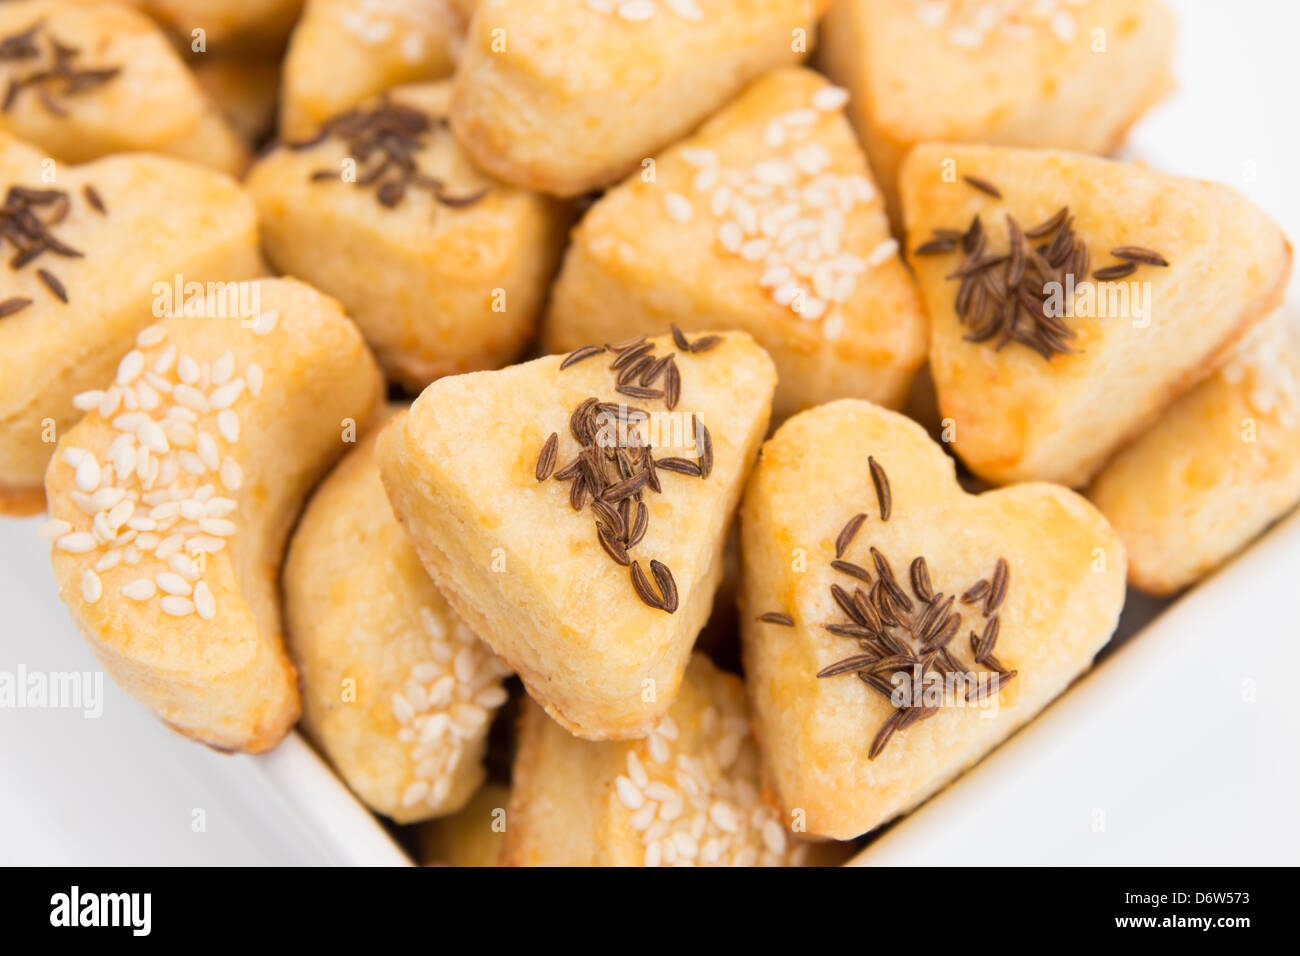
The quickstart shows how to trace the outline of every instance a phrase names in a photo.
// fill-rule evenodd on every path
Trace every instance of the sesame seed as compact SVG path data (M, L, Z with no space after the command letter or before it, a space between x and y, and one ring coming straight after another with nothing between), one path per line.
M621 802L630 810L634 811L640 808L644 802L644 795L627 776L619 775L615 781L616 792Z
M200 379L201 371L198 362L188 355L181 355L177 361L177 374L181 382L186 385L193 386L197 385Z
M136 346L141 349L153 348L162 342L166 336L166 329L164 324L160 322L146 327L138 333L136 340Z
M168 594L189 596L193 588L192 584L179 575L169 571L159 573L154 577L159 589Z
M72 532L57 538L56 545L59 549L69 553L77 554L90 552L95 548L96 544L94 537L90 534L85 532Z
M80 393L74 397L73 402L74 407L82 411L90 411L98 408L104 400L105 392L101 390L91 390Z
M849 99L849 94L847 90L841 87L833 86L826 86L815 91L812 97L812 104L816 109L826 112L841 110L847 103Z
M102 581L93 570L87 569L82 572L81 583L81 595L86 602L92 604L98 602L103 592Z
M48 542L53 542L58 539L69 533L72 529L71 523L61 519L54 519L52 518L45 521L42 525L39 533L42 538Z
M279 316L277 310L272 310L258 314L254 322L253 328L254 336L264 337L270 334L275 328L278 322Z
M160 605L163 612L171 616L182 617L191 614L194 609L193 602L187 597L175 595L168 595L160 599Z
M131 384L144 371L144 354L137 349L133 349L122 358L119 364L116 376L116 384L123 386Z
M678 222L688 222L692 218L693 210L690 201L684 196L678 193L672 192L665 195L665 207L670 218Z

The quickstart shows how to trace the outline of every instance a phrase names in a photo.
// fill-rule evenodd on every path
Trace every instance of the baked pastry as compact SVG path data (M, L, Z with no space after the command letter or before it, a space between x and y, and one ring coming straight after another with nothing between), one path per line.
M6 49L0 60L0 87L5 90L0 116L0 131L27 140L63 162L77 163L121 151L150 151L172 155L233 174L240 173L247 161L247 149L202 91L161 30L143 14L116 3L88 4L67 0L28 0L0 5L0 42Z
M740 516L743 547L742 649L764 771L786 813L805 813L808 834L844 839L867 832L919 803L1033 717L1082 672L1111 635L1124 602L1125 551L1119 538L1087 500L1059 486L1035 482L971 497L958 487L952 461L913 421L859 400L842 400L793 417L765 444L747 488Z
M830 76L853 93L849 114L859 132L895 223L900 222L896 181L900 163L911 146L925 141L976 142L1032 147L1052 147L1090 153L1109 153L1121 143L1129 127L1172 88L1173 17L1159 0L833 0L819 31L819 59Z
M810 48L812 25L829 0L501 0L480 0L457 71L452 120L458 139L481 167L503 181L562 196L575 196L620 180L668 144L678 140L765 70L799 62Z
M421 826L418 832L419 860L427 866L476 867L497 867L504 847L509 789L505 785L489 783L480 788L461 810L452 815L429 821Z
M342 460L315 491L293 535L283 573L286 639L301 680L304 728L351 788L373 809L403 824L459 810L484 780L483 753L492 718L507 696L501 680L507 670L455 615L429 579L390 508L381 483L375 445L376 429Z
M842 113L843 93L809 70L790 68L766 74L694 134L657 157L654 181L635 175L600 199L576 227L545 326L545 342L552 351L565 351L588 341L621 339L638 333L661 334L675 321L684 331L734 327L750 333L771 354L780 374L774 413L779 420L805 407L848 395L899 405L926 350L925 320L913 280L902 262L865 160Z
M801 865L808 849L792 837L777 810L761 799L758 756L751 734L741 680L716 669L703 654L694 654L673 708L644 740L589 742L571 736L531 701L525 701L508 810L503 866Z
M247 285L257 310L246 326L221 292L187 302L185 310L145 329L101 388L77 398L87 415L62 436L45 478L50 517L44 528L61 597L106 671L129 693L180 733L221 750L264 751L278 743L300 713L296 676L281 640L279 575L284 546L304 495L339 454L351 429L364 429L380 407L383 381L359 334L336 303L296 280L265 279Z
M941 415L951 421L955 450L974 472L994 484L1041 478L1081 487L1117 448L1138 434L1166 405L1223 362L1234 344L1279 303L1290 271L1291 246L1265 214L1227 186L1185 179L1079 154L954 144L925 144L911 151L900 176L908 249L930 318L931 364Z
M440 379L416 400L403 426L386 430L379 439L383 483L427 570L462 619L520 675L528 692L571 733L592 739L642 737L668 712L696 637L707 619L721 574L728 527L746 475L767 426L775 374L769 357L741 332L674 342L672 337L589 347L565 357L550 356L506 369Z
M223 54L280 50L302 9L304 0L136 0L148 13L165 26L179 39L188 44L194 39L195 31L201 30L203 42L208 49Z
M277 94L280 81L280 61L263 56L227 57L204 54L192 57L189 62L194 76L200 87L226 118L227 122L247 144L261 144L272 131L277 107Z
M290 140L305 138L331 118L395 86L450 76L468 22L449 0L308 0L292 35L285 59L280 121L281 137Z
M137 333L171 300L175 284L246 279L262 273L253 204L234 182L220 174L158 156L138 155L110 157L80 166L59 167L56 183L44 182L45 153L0 134L0 250L0 493L0 514L24 514L40 510L43 504L42 479L55 442L83 413L73 406L73 396L111 380L119 358L129 350Z
M1207 575L1300 501L1300 333L1295 312L1284 309L1256 328L1232 361L1165 411L1154 425L1112 459L1096 476L1086 493L1115 527L1129 551L1129 579L1133 586L1155 595L1168 595Z
M401 87L376 103L342 115L324 126L312 140L277 149L254 165L246 183L257 205L266 254L280 271L304 278L340 300L359 325L389 377L415 391L441 375L500 366L514 359L533 332L559 253L567 217L555 201L496 183L477 171L457 145L443 121L449 89L444 83Z

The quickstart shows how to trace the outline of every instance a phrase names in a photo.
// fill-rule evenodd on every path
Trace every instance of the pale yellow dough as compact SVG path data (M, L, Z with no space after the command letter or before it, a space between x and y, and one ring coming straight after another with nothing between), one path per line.
M900 259L867 164L826 80L808 69L790 68L766 74L694 134L657 157L652 182L637 173L599 200L576 228L543 330L547 347L560 352L590 341L618 340L638 333L663 334L673 322L683 329L734 328L751 333L776 361L780 379L773 413L778 419L837 397L862 397L897 408L926 352L925 320L914 282ZM723 244L729 230L744 229L744 243L733 250ZM792 303L781 291L784 286L802 298ZM811 242L826 246L819 254L810 250ZM765 177L786 178L778 187Z
M1056 4L1022 0L1013 16L974 42L970 26L995 5L978 0L933 3L910 0L834 0L819 30L819 58L830 76L853 93L850 112L888 201L894 222L901 222L896 183L900 163L911 145L930 140L977 142L1107 153L1119 145L1130 126L1172 88L1173 18L1162 0L1093 0ZM942 25L930 26L922 20L924 7L950 9ZM1051 8L1047 14L1034 14L1034 6ZM1053 25L1052 10L1066 22Z
M414 403L403 427L387 429L380 437L381 470L388 495L431 576L460 616L520 675L529 693L571 732L592 739L643 737L672 705L695 638L707 619L721 574L728 527L744 480L767 426L775 374L770 358L743 333L727 333L722 344L707 352L677 356L682 382L678 411L667 419L655 457L695 457L700 446L687 447L692 412L710 429L715 463L708 479L660 470L662 494L647 492L648 530L629 555L646 571L652 558L670 568L680 597L675 614L649 607L636 596L628 568L617 564L599 545L591 509L572 510L567 482L535 479L537 460L550 433L558 434L557 470L575 458L579 445L569 432L569 416L589 396L618 403L608 353L560 370L561 356L551 356L499 371L451 377L434 382ZM621 399L638 408L663 413L663 402ZM660 356L673 348L670 338L653 340Z
M452 121L459 139L483 169L508 182L563 196L575 196L620 180L644 160L683 136L765 70L799 62L812 46L812 25L829 0L697 0L702 17L696 21L673 13L662 3L650 19L634 21L575 0L480 0L457 72Z
M1300 501L1300 339L1295 312L1283 309L1259 327L1229 364L1167 409L1156 423L1106 465L1090 485L1087 494L1113 524L1129 549L1129 581L1140 590L1159 595L1168 595L1200 579L1244 547L1266 527Z
M306 138L324 121L394 86L446 77L452 73L467 21L450 0L386 0L380 4L363 0L308 0L295 28L284 61L284 75L279 124L283 140Z
M115 3L89 4L66 0L31 0L0 5L0 36L9 36L37 26L33 39L40 56L0 62L0 88L54 64L53 41L79 50L70 64L75 70L121 69L117 76L81 92L63 95L60 81L50 82L48 92L58 107L52 111L32 85L18 90L9 108L0 112L0 131L32 142L58 160L75 164L124 150L160 152L236 175L247 165L247 148L201 89L164 34L146 15Z
M402 824L458 811L484 780L482 757L491 720L507 696L500 681L507 670L455 615L430 580L390 508L381 483L373 431L337 465L312 496L290 544L284 571L286 637L303 692L303 727L366 805Z
M143 331L141 343L101 385L106 393L115 390L117 409L106 418L93 410L62 437L45 478L51 520L46 526L59 593L108 675L176 731L218 749L258 752L274 747L300 715L296 675L282 641L279 576L285 543L306 492L347 446L343 439L349 428L363 429L380 409L383 381L360 336L336 303L295 280L265 279L256 284L262 312L254 325L224 313L216 297L203 301L196 314L171 316Z
M362 330L389 377L415 392L441 375L498 367L513 360L533 333L560 251L567 215L556 201L494 182L474 167L444 125L449 85L440 83L407 86L391 91L391 102L420 110L433 121L415 158L423 174L440 179L451 197L486 195L469 206L454 208L440 204L426 191L410 187L396 207L381 206L374 186L363 187L352 181L313 181L317 171L344 173L347 163L356 162L358 175L369 166L352 158L344 141L333 137L307 149L278 148L254 165L246 183L257 205L266 253L278 270L307 279L342 301Z
M31 299L29 306L0 320L0 513L29 513L42 508L42 477L56 440L82 415L71 403L77 393L105 384L141 328L153 321L162 285L170 291L178 274L186 282L243 280L262 274L253 204L236 183L223 175L164 157L145 155L112 156L79 166L60 167L55 184L43 181L44 153L0 133L0 193L14 186L41 189L53 187L67 192L69 209L52 233L83 256L67 257L47 253L16 271L6 265L1 301L13 297ZM59 279L69 299L66 304L58 300L37 275L42 267ZM90 185L105 206L104 215L94 209L84 191Z
M549 866L764 865L801 865L809 851L788 832L783 817L760 796L758 755L751 737L742 681L716 669L704 655L693 655L680 693L663 722L644 740L596 743L572 737L530 701L525 701L508 810L503 866Z
M1268 216L1230 188L1074 153L954 144L924 144L910 153L900 177L908 249L930 319L930 360L941 416L951 422L957 453L975 473L994 484L1043 479L1081 487L1118 448L1141 432L1166 405L1222 364L1234 344L1279 303L1291 268L1291 246ZM959 282L946 278L964 258L960 250L940 255L915 255L936 228L964 229L978 213L993 253L1006 252L1008 213L1027 231L1052 216L1068 205L1077 237L1086 243L1092 260L1087 285L1076 276L1077 287L1092 297L1075 299L1076 314L1062 319L1077 335L1068 342L1074 354L1055 354L1049 361L1023 344L966 341L971 329L959 322L954 305ZM1111 249L1136 245L1162 254L1169 267L1143 266L1121 282L1096 282L1095 270L1115 263ZM997 200L963 181L967 174L992 183L1004 196Z
M1120 540L1096 509L1080 496L1056 485L1035 482L971 497L958 487L952 461L913 421L865 402L845 399L793 417L764 445L741 508L743 580L741 619L745 672L765 774L786 813L804 812L809 834L844 839L857 836L912 808L994 747L1064 690L1109 639L1124 601L1125 551ZM878 576L869 548L879 549L918 612L920 599L908 585L911 561L925 557L934 591L960 596L980 578L990 579L999 557L1008 561L1009 578L994 655L1017 675L997 693L997 709L961 706L965 697L945 699L936 714L897 733L874 761L867 757L877 730L893 711L891 704L851 673L818 679L820 669L861 652L855 639L830 633L824 625L849 622L831 595L830 585L866 590L870 586L830 566L842 528L858 512L868 515L842 557ZM961 665L976 671L967 636L986 627L980 606L956 602L962 624L949 645ZM892 495L891 517L884 522L867 462L870 456L885 470ZM789 614L793 628L757 620L767 613Z

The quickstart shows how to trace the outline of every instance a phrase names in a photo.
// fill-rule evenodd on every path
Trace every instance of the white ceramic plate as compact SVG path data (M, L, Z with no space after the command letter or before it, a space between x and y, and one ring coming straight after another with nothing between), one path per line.
M859 858L861 863L1291 863L1300 857L1299 700L1289 683L1300 661L1300 633L1290 600L1300 579L1300 515L1295 515L1229 567L1141 628L1160 606L1133 595L1122 627L1139 631L1035 721L936 797L878 837ZM0 710L0 863L408 864L409 859L296 734L266 757L222 757L175 736L106 681L100 718L58 710ZM1135 128L1128 151L1161 169L1231 183L1269 211L1292 236L1300 235L1300 204L1290 160L1300 153L1300 127L1276 121L1279 92L1294 89L1292 38L1300 33L1300 6L1280 0L1249 0L1230 5L1207 0L1179 0L1179 93ZM91 671L97 666L58 599L35 520L0 522L0 670Z

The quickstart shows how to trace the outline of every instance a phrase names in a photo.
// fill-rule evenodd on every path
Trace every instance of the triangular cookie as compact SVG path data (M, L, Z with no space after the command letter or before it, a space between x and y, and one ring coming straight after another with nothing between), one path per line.
M498 367L513 360L532 336L569 219L558 201L496 182L474 167L446 126L449 83L403 86L335 118L309 138L271 151L252 168L246 183L257 205L264 247L273 264L284 273L299 276L339 299L360 327L389 377L415 392L441 375Z
M799 817L787 817L762 800L759 762L742 683L736 676L718 670L704 654L694 654L687 669L681 692L667 716L644 740L595 742L573 738L530 701L524 703L513 771L503 864L514 866L670 866L676 863L706 866L797 866L809 863L809 844L799 842L788 829Z
M997 484L1035 478L1082 486L1111 453L1141 430L1162 408L1221 363L1230 347L1279 302L1290 268L1291 246L1265 214L1226 186L1174 177L1138 167L1071 153L949 144L927 144L914 149L903 166L900 184L907 229L907 247L931 320L931 366L941 411L957 451L974 472Z
M441 379L422 393L401 429L387 429L380 437L381 468L386 490L425 565L456 611L522 678L529 692L570 732L593 739L636 737L647 732L672 704L695 637L707 619L722 570L722 556L732 511L768 421L775 374L769 357L741 332L676 341L665 337L612 350L596 346L569 357L551 356L506 369ZM623 425L638 409L654 415L645 422ZM648 473L646 453L657 463ZM600 487L600 502L587 492Z
M774 411L777 419L832 399L853 396L897 407L926 351L925 322L915 285L901 259L864 157L843 114L844 93L810 70L791 68L768 73L686 139L656 157L653 179L636 174L598 200L576 228L546 321L547 347L560 352L594 339L663 333L675 321L685 330L736 328L750 333L774 358L780 377Z
M831 77L853 93L849 114L859 131L896 223L900 221L896 183L900 161L912 145L925 141L961 141L1058 148L1101 154L1114 150L1132 124L1171 88L1172 16L1159 0L834 0L820 28L818 56Z
M456 74L452 121L458 138L480 166L504 181L569 198L620 180L663 147L680 139L762 72L801 61L812 46L813 24L830 0L495 0L478 5Z
M379 474L376 424L315 489L295 528L282 571L285 631L291 657L298 669L303 708L302 727L352 789L370 808L402 824L453 813L465 804L484 781L484 753L493 718L508 696L502 684L507 669L452 611L429 578L389 504ZM340 688L354 688L352 706L339 706Z
M235 182L222 175L168 158L141 154L110 157L80 166L49 167L43 153L0 134L0 214L6 225L0 277L0 513L22 513L40 509L42 474L58 437L81 416L71 400L78 393L108 381L138 331L172 306L187 283L244 279L262 274L253 204ZM55 168L55 180L49 183L42 174Z
M306 493L379 411L383 381L359 334L335 302L296 280L269 279L243 284L255 315L229 314L230 299L219 294L186 303L186 310L145 329L111 375L77 401L90 411L61 440L45 478L51 518L44 527L61 596L106 671L127 691L184 735L223 750L263 751L275 745L299 717L297 678L281 639L280 572L285 542Z
M1134 587L1158 595L1171 594L1201 578L1229 558L1300 501L1300 317L1285 306L1254 330L1232 361L1165 410L1155 424L1115 456L1095 476L1086 493L1118 531L1129 552L1129 578Z
M206 96L160 29L147 16L119 4L93 4L71 0L34 0L0 5L0 40L8 48L0 61L0 130L31 142L65 162L81 162L121 151L149 151L172 155L233 174L239 173L247 162L247 149Z
M452 73L466 24L460 12L445 0L400 0L396 3L366 4L351 0L316 0L308 4L294 29L285 57L279 121L281 138L290 140L308 137L322 123L383 91L402 84L442 78Z
M850 839L911 808L990 750L1066 688L1111 636L1124 601L1125 549L1105 520L1083 497L1056 485L1033 483L971 496L958 487L952 460L911 420L864 402L845 399L793 417L764 446L741 509L744 578L741 618L745 671L765 767L786 813L804 812L810 835Z

